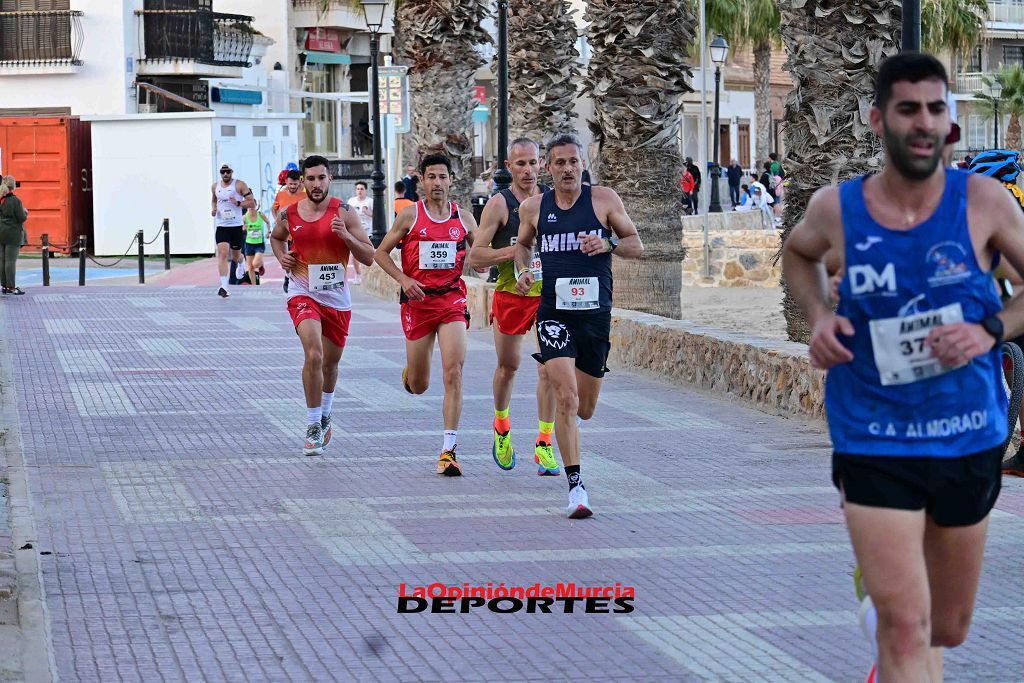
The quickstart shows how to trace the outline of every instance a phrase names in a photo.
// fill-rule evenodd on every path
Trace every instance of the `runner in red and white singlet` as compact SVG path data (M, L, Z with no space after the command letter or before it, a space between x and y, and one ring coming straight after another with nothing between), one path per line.
M372 265L373 247L356 213L347 205L327 195L331 180L327 159L312 155L303 162L303 182L307 197L281 211L271 237L272 250L291 279L287 306L304 350L303 382L307 407L306 437L303 451L305 455L320 455L331 438L331 412L341 356L347 337L351 313L351 294L345 276L350 253L365 265ZM292 252L288 252L287 240L292 241Z
M402 323L407 341L407 366L403 373L403 384L409 393L422 394L428 389L431 359L436 338L440 344L445 390L443 407L444 440L437 472L447 476L461 476L461 468L456 458L457 432L462 406L462 371L466 350L466 331L469 325L469 315L466 303L466 286L461 276L476 225L472 215L461 213L458 205L449 200L451 181L451 162L443 154L425 156L420 166L425 200L401 210L394 224L376 251L375 259L379 266L401 285ZM392 260L391 251L401 244L401 268Z

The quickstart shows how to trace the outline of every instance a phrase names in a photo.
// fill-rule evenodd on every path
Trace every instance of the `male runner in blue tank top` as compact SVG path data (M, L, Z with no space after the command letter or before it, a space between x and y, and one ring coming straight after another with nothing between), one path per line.
M546 161L555 189L526 199L520 207L520 227L516 245L517 291L526 296L536 280L530 267L534 243L539 244L543 280L536 326L540 350L538 361L543 362L556 402L555 434L569 485L568 517L576 519L590 516L592 512L580 472L580 441L578 419L587 420L594 414L610 346L612 295L612 252L623 258L641 258L645 248L619 196L609 188L582 185L583 162L582 143L574 133L556 135L547 145Z
M943 65L928 54L904 53L886 60L880 67L870 122L883 144L886 160L883 172L819 190L785 243L783 266L787 283L812 328L809 353L813 366L827 370L826 409L833 446L833 481L841 493L848 530L868 596L861 611L874 626L879 681L941 681L943 648L959 645L966 638L979 581L988 517L1000 490L1000 461L1007 421L998 346L1003 337L1024 331L1024 302L1014 302L1003 312L989 271L998 252L1015 267L1024 266L1024 216L1004 188L992 179L944 168L939 159L951 124L946 98L948 79ZM833 313L828 303L823 257L831 250L840 257L839 308Z

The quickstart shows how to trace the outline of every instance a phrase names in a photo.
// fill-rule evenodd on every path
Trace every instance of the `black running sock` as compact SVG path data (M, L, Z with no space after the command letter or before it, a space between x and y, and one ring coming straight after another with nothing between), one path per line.
M584 488L581 476L580 465L564 466L564 468L568 482L570 491L577 486Z

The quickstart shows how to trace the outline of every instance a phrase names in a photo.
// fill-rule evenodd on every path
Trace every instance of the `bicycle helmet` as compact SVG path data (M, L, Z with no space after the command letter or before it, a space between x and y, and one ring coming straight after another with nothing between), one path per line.
M995 149L981 152L974 156L968 167L971 172L991 177L1005 183L1011 183L1015 182L1022 169L1018 161L1019 153L1014 151L1002 149Z

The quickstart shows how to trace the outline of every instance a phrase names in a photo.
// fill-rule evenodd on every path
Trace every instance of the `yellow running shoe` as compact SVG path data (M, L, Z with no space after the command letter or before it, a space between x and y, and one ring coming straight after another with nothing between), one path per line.
M502 434L496 428L494 431L494 442L492 448L492 457L499 468L506 471L512 470L516 464L516 454L511 441L511 434L510 430Z
M456 458L455 448L449 450L445 450L441 453L437 467L438 474L451 477L462 476L461 468Z
M538 470L537 474L540 476L556 476L560 474L560 469L556 460L553 454L553 448L551 444L543 441L537 441L535 447L535 455L534 459L538 466Z

